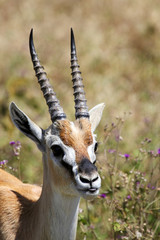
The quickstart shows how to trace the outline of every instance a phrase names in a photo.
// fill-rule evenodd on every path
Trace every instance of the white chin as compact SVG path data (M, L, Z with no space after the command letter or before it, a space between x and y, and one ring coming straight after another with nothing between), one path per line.
M99 193L99 189L98 189L94 192L92 192L88 190L89 191L80 191L80 193L81 197L87 200L91 200L95 198Z

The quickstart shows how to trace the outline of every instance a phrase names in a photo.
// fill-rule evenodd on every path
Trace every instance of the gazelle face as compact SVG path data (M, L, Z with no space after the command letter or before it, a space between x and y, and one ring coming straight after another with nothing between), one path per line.
M96 157L95 153L97 148L97 144L94 133L95 130L100 121L104 107L104 104L99 104L89 111L90 119L84 118L77 119L74 123L67 120L58 120L53 123L47 130L43 130L39 127L23 112L13 103L11 103L10 108L10 114L13 122L17 128L21 131L28 137L34 141L42 153L43 153L44 163L48 168L43 170L50 175L51 180L50 184L54 186L57 190L66 195L81 196L85 198L90 199L98 194L101 183L101 181L95 165Z
M52 169L52 174L54 179L55 187L56 186L67 194L75 195L79 195L85 198L91 198L95 196L99 193L99 189L101 185L101 180L95 165L96 157L95 153L97 149L97 144L95 136L92 132L91 128L91 124L88 119L82 118L73 122L65 120L58 121L49 128L48 132L45 137L49 153L50 162L50 169Z
M60 191L65 194L77 196L82 196L86 198L91 198L98 194L101 183L101 181L95 165L96 158L95 151L96 153L97 143L95 137L94 132L100 121L104 107L104 104L100 104L96 106L88 112L87 102L85 98L85 94L81 74L78 63L74 36L71 28L71 63L73 88L74 90L75 112L76 122L70 122L67 118L50 84L45 71L41 65L36 52L33 41L33 33L31 29L29 45L31 56L35 72L40 86L47 104L49 108L52 124L47 130L43 130L30 120L28 116L24 113L12 102L10 106L10 113L12 120L16 127L37 144L38 148L42 151L44 160L47 167L45 174L49 174L51 178L51 184Z

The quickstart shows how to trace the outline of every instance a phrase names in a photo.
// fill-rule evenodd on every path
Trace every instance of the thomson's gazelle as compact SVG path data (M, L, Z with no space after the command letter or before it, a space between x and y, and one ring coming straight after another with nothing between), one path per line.
M46 74L38 59L33 42L33 32L31 29L30 38L30 49L31 57L36 75L48 107L52 123L45 131L38 126L23 112L12 102L10 106L10 112L11 118L16 127L28 137L34 141L41 152L43 157L43 185L42 189L34 185L24 184L19 180L5 171L0 170L0 240L73 240L76 236L77 220L80 197L91 199L99 193L99 189L101 185L101 180L95 165L97 144L94 132L101 119L104 104L99 104L89 111L87 106L81 74L78 64L74 36L71 28L71 64L75 106L75 116L76 120L72 122L68 120L50 84Z

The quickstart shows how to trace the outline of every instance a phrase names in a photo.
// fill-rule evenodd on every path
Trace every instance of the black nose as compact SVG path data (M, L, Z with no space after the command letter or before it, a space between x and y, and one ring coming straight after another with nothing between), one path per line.
M96 166L92 163L91 163L89 159L86 158L82 159L82 160L79 165L79 173L86 174L86 175L90 175L94 172L98 171L97 170Z

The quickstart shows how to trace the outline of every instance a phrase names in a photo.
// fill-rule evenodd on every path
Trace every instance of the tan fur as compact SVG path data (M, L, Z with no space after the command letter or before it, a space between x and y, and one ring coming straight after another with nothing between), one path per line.
M28 184L23 184L22 182L12 175L0 169L0 240L11 240L15 239L19 240L15 237L17 230L20 225L20 221L23 210L24 211L26 204L27 201L30 206L31 207L34 203L34 202L38 200L41 193L41 189L40 187ZM29 205L28 208L29 210Z
M82 118L83 119L79 119L74 122L74 128L68 120L65 120L59 121L59 125L58 126L60 134L60 137L64 144L73 148L75 148L74 149L76 153L76 162L78 163L82 160L80 159L86 158L90 159L87 151L87 147L93 143L93 140L91 130L91 125L88 119Z
M22 183L19 179L12 175L1 169L0 170L0 188L2 188L6 187L8 189L19 192L21 195L31 200L35 201L39 198L41 191L41 187L35 185L27 184Z

